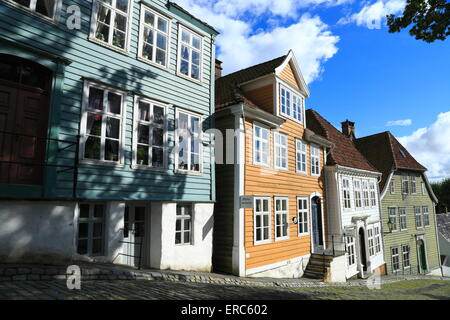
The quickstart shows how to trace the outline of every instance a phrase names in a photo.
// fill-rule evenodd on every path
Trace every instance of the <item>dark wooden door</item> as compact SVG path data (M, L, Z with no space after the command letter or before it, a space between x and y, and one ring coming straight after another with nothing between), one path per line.
M43 89L27 87L18 84L0 80L0 130L8 132L1 135L0 142L0 148L1 160L10 162L1 165L1 175L0 179L1 183L35 185L39 185L43 183L43 176L44 168L42 165L45 159L45 138L47 134L48 116L48 97Z

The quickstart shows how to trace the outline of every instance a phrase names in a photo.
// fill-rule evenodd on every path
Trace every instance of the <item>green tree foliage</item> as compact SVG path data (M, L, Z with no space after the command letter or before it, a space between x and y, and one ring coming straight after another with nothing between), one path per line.
M437 207L438 213L445 213L450 211L450 178L438 183L432 183L433 192L434 192L439 201L439 203Z
M412 24L413 25L409 32L411 36L415 36L416 39L425 41L430 43L436 40L445 40L450 34L450 1L442 0L407 0L406 6L402 16L398 17L392 14L387 16L387 23L389 27L389 32L393 33L398 32Z

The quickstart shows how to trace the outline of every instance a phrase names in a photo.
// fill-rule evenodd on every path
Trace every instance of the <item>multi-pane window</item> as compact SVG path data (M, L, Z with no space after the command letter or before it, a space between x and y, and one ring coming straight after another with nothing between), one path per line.
M369 184L370 190L370 203L371 207L375 207L377 205L376 192L376 188L375 183L371 181Z
M81 126L82 137L81 141L84 146L82 153L83 159L92 160L96 160L114 163L120 163L122 156L122 131L124 108L125 94L108 88L89 83L85 83L85 95L83 119Z
M410 178L411 188L411 194L416 194L417 192L417 185L416 178L415 176L411 176Z
M405 269L410 267L411 266L410 261L410 246L408 245L402 245L403 264L403 266L404 270Z
M380 253L381 251L381 234L379 225L376 225L374 228L375 246L375 250L376 254Z
M177 132L176 137L178 151L176 154L177 169L183 171L201 172L201 145L200 141L201 137L201 118L197 115L178 110L177 111Z
M425 207L422 207L423 219L423 225L426 226L430 226L430 217L429 210L427 206L423 206Z
M345 236L346 242L347 260L348 266L352 266L356 263L355 246L355 239L356 238L347 236L346 238Z
M402 230L406 230L407 228L407 215L406 208L403 207L398 209L399 211L399 217L400 229Z
M286 88L282 85L280 88L281 95L280 100L280 114L301 123L303 118L303 107L304 101L303 97Z
M342 180L343 194L343 198L344 208L347 209L351 209L351 197L350 180L347 178L343 178Z
M320 176L320 148L316 146L312 145L311 146L311 174L314 176Z
M254 217L254 238L256 244L261 244L270 242L270 215L269 198L255 198Z
M359 180L354 180L354 186L355 204L356 208L361 208L362 206L361 185L361 181Z
M400 262L399 249L398 247L394 247L391 249L392 267L394 272L396 272L400 270Z
M426 195L427 191L426 193L426 187L424 182L422 182L421 185L422 195Z
M391 231L397 231L398 229L397 223L397 219L396 208L388 208L388 212L389 222L391 223L392 227Z
M275 239L278 240L289 239L289 223L288 202L288 198L275 198Z
M179 72L184 75L196 80L200 81L201 77L201 53L202 39L200 36L181 26L179 30L180 34L179 55Z
M302 173L307 173L307 144L300 140L296 140L296 168L297 172Z
M415 217L416 224L416 228L422 228L423 226L422 220L421 207L414 207Z
M298 205L298 231L299 235L305 235L309 234L309 218L308 199L306 198L299 198L297 199Z
M128 41L130 24L130 10L131 12L130 0L95 0L93 12L94 17L92 21L91 32L91 37L96 40L120 49L126 50Z
M395 194L395 181L393 177L390 183L390 192L391 194Z
M274 135L274 146L275 168L280 169L287 169L288 167L288 136L284 134L278 133L280 132L275 132Z
M254 126L253 142L254 144L254 164L257 165L269 166L269 141L270 133L269 129L255 125Z
M144 6L142 7L141 26L140 57L162 66L167 67L168 53L169 25L169 20L156 12Z
M60 5L60 0L9 0L11 1L18 4L23 6L29 9L33 12L35 12L49 18L54 19L57 14L57 10L59 5Z
M177 205L176 219L175 238L175 244L180 245L187 245L191 244L192 240L192 215L193 217L192 211L193 205Z
M409 179L407 175L403 175L402 178L402 194L409 194Z
M365 208L369 207L370 204L369 193L368 181L364 180L362 181L363 195L363 204Z
M154 102L142 99L139 99L137 105L135 125L136 138L135 139L136 142L133 149L135 164L142 166L147 166L157 168L165 168L165 139L164 137L165 133L166 111L164 106Z
M104 237L105 233L104 229L105 205L101 204L80 204L79 207L78 226L77 243L77 253L82 255L95 256L99 256L104 254Z
M367 230L368 234L368 239L369 255L371 256L375 255L375 242L373 228L370 228Z

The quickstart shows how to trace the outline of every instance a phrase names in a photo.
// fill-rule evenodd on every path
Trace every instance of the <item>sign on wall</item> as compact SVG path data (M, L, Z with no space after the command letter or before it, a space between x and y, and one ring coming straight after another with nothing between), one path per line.
M241 196L240 199L240 208L248 208L253 209L254 201L254 197L252 196Z

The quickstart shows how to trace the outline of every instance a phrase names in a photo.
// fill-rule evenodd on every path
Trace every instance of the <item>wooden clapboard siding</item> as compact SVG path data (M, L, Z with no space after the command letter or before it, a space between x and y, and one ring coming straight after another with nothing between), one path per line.
M295 89L300 90L300 88L297 81L291 66L291 65L292 62L289 63L288 63L286 67L280 72L279 77L295 88Z
M57 115L58 122L54 126L59 139L74 141L79 132L84 78L93 79L127 92L124 146L125 162L123 167L95 166L81 165L79 170L78 197L88 199L147 200L214 201L214 169L211 165L211 155L210 148L205 146L203 150L204 170L199 176L174 173L174 157L170 156L168 171L135 170L131 168L134 95L142 95L172 105L168 110L168 150L172 150L174 146L175 109L180 108L198 113L205 119L205 128L211 126L210 117L214 113L213 98L213 80L214 76L211 72L214 50L210 29L173 7L169 10L165 0L149 0L145 2L171 18L169 68L165 70L137 60L141 1L134 0L131 27L130 50L129 54L123 54L88 40L90 28L92 0L63 0L59 23L53 24L27 11L19 9L4 1L0 1L0 35L10 40L71 60L71 64L65 68L63 76L62 100L51 108ZM202 83L193 82L177 75L176 71L178 51L178 27L179 23L205 34L202 49L203 79ZM45 188L52 191L51 197L71 197L73 178L71 172L58 174ZM67 9L71 5L77 5L81 10L81 30L70 30L66 27ZM71 148L57 154L56 160L59 164L72 165L75 148ZM204 142L208 142L207 135Z
M307 148L307 155L308 168L307 175L296 173L296 140L303 136L304 126L288 119L278 131L288 135L288 171L274 169L273 129L271 133L270 144L270 168L253 165L253 122L246 121L245 125L247 133L246 139L245 194L250 195L269 196L271 200L271 235L272 243L260 245L254 245L254 213L252 209L245 209L245 246L247 255L246 264L247 270L275 263L310 254L311 250L311 243L310 236L298 236L297 225L293 224L292 219L297 216L297 197L302 196L307 197L316 192L324 195L322 178L310 176L310 147ZM289 240L275 241L275 214L274 201L276 196L289 196ZM323 149L321 155L321 165L323 169Z
M271 83L270 85L264 86L263 87L252 90L246 91L245 95L252 101L257 104L260 108L270 113L274 113L274 93L273 86Z

